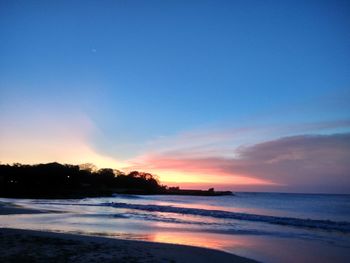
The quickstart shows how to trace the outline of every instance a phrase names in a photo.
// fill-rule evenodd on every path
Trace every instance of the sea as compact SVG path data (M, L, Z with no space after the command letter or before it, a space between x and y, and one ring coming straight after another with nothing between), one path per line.
M84 234L126 239L180 244L197 246L221 250L260 261L273 263L282 262L350 262L350 195L307 194L238 192L231 196L206 196L136 195L115 195L111 197L76 199L16 199L0 198L1 202L9 202L29 208L52 210L60 213L48 213L24 215L8 215L0 216L0 227L7 227Z

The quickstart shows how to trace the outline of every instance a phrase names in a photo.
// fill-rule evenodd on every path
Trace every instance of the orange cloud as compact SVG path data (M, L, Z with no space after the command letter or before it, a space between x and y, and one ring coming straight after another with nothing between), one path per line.
M135 161L128 167L125 168L128 170L145 170L151 172L160 176L162 182L171 185L195 185L200 187L202 185L209 185L213 186L218 185L241 185L253 185L257 186L262 185L275 185L274 182L257 178L252 176L242 174L227 172L217 167L219 160L205 159L184 159L173 157L169 157L157 155L151 155L147 156L144 156Z
M181 185L200 185L214 186L219 185L234 188L238 187L253 190L305 192L323 192L350 193L350 167L348 161L350 157L350 133L342 134L320 135L305 135L286 137L249 146L235 148L231 148L231 158L227 152L223 155L212 155L221 152L210 149L207 153L207 146L197 147L195 151L188 148L146 154L133 161L128 168L146 170L158 174L164 182Z

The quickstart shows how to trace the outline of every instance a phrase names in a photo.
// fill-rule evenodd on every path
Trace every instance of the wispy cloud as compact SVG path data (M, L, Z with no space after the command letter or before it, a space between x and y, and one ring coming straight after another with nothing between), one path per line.
M227 125L223 128L204 128L181 133L173 136L161 137L155 140L148 142L144 150L149 153L181 155L186 156L203 156L207 157L218 156L231 156L235 153L235 149L242 145L251 145L256 144L262 141L272 140L278 137L282 137L286 136L318 133L338 133L350 130L350 120L346 119L342 120L306 123L301 123L285 125L278 125L274 124L262 126L249 126L237 128Z
M307 135L287 136L276 139L272 139L250 144L245 140L263 130L254 128L209 132L200 132L197 137L195 133L182 134L174 138L165 138L153 143L154 149L131 161L130 169L142 169L157 172L163 180L176 181L173 176L178 176L178 181L195 174L215 183L241 185L245 183L245 179L250 182L251 186L266 185L271 186L269 190L283 191L350 192L350 141L350 133L329 133L335 129L350 127L350 121L346 121L306 124L280 128L285 132L298 133L305 131L317 131L321 132L328 131L329 134L317 135ZM167 176L168 171L173 171L171 175Z

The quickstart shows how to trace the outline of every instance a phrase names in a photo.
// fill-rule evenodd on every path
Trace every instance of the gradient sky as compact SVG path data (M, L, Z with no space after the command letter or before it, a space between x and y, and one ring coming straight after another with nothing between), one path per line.
M5 163L21 162L32 163L56 161L77 164L91 162L100 167L110 167L126 170L137 169L156 173L165 184L197 188L213 186L220 189L260 191L315 192L350 193L350 1L160 1L138 1L134 0L104 1L32 1L0 0L0 162Z

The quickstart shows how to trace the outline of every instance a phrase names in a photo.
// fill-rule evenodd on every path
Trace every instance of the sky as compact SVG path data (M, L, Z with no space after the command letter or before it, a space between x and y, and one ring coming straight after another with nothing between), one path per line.
M138 1L134 0L98 1L19 1L0 0L0 163L39 163L55 161L74 164L93 163L99 167L110 167L126 171L139 170L155 173L164 184L192 188L210 188L249 191L297 192L316 193L350 193L350 1L202 1L196 0Z

